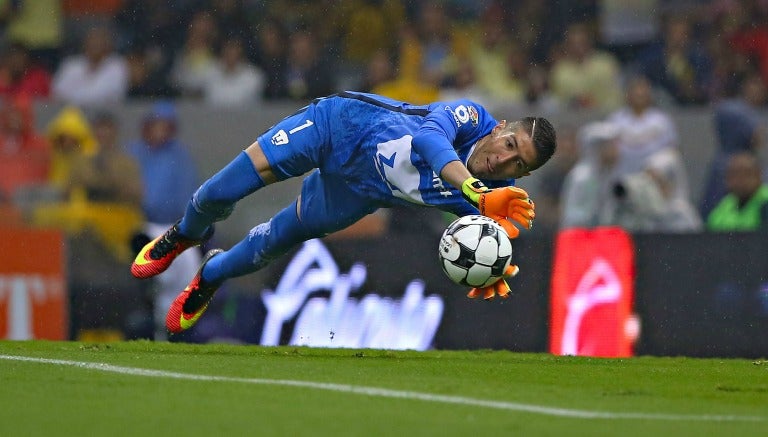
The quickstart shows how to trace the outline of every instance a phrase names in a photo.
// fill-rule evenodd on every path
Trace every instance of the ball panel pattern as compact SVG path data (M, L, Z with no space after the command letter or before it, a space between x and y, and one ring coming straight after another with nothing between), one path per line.
M512 247L508 236L498 223L488 217L477 215L471 215L457 219L447 227L441 238L438 252L441 262L441 266L450 280L458 284L470 287L484 287L494 283L502 276L507 267L511 263Z

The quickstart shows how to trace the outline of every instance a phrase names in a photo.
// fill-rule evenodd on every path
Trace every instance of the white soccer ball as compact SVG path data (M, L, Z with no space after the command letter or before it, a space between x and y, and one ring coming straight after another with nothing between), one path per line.
M449 225L442 235L439 246L439 258L443 269L447 276L455 283L470 287L485 287L494 283L501 277L511 261L512 251L511 243L507 233L497 222L490 218L480 215L468 215L458 219Z

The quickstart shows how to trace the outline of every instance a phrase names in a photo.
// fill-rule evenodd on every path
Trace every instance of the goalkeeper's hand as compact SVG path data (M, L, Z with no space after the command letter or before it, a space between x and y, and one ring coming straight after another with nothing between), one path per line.
M527 229L531 229L535 215L535 205L523 189L511 186L489 190L479 179L472 177L463 182L461 188L464 198L478 208L480 213L495 220L507 231L509 238L517 238L520 232L518 228L513 225L510 219Z
M498 293L498 296L504 299L508 298L511 290L505 279L513 277L519 273L519 267L515 265L509 265L505 271L503 276L496 282L486 287L478 288L472 288L466 296L473 299L481 296L486 300L492 300Z

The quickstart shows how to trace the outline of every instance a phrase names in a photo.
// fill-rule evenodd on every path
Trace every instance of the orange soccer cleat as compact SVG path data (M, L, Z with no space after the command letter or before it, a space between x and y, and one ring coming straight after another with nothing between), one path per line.
M176 298L169 308L166 318L166 327L169 332L174 333L179 333L189 329L193 326L206 310L216 291L219 287L219 284L208 284L203 281L202 276L202 271L207 262L214 256L224 251L220 249L213 249L206 254L198 271L190 283Z
M179 231L177 222L163 234L144 246L135 259L131 267L131 274L137 278L144 279L152 277L165 271L175 259L180 254L187 249L201 244L212 236L213 232L213 227L209 227L202 238L198 239L192 239L182 236Z

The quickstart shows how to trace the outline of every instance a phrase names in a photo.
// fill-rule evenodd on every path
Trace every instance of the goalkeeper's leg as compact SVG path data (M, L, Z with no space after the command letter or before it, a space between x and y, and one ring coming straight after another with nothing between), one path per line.
M231 214L236 202L267 184L304 174L320 165L322 152L329 141L326 123L327 118L326 109L321 109L319 103L310 105L293 115L286 118L267 131L229 164L201 186L190 201L180 222L166 233L170 238L159 238L146 246L132 267L132 271L137 277L146 278L164 271L178 254L210 236L213 223L223 220ZM154 246L167 240L161 248Z
M175 300L166 319L168 329L172 332L179 332L192 326L211 300L216 289L227 279L255 272L303 241L323 236L346 227L377 209L377 204L351 191L343 180L330 177L321 178L317 170L304 181L300 198L268 221L253 228L246 237L229 250L211 254L191 283Z
M206 182L197 190L188 204L184 217L170 228L165 233L146 244L136 257L131 267L132 274L139 278L148 278L164 272L180 254L189 248L200 244L209 239L213 232L212 224L229 216L233 210L236 202L265 185L247 152L242 152L231 162Z
M233 212L236 202L266 185L247 153L243 151L231 162L202 185L194 194L189 202L184 216L178 226L180 233L188 238L199 238L207 231L214 222L224 220Z

